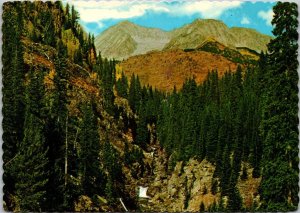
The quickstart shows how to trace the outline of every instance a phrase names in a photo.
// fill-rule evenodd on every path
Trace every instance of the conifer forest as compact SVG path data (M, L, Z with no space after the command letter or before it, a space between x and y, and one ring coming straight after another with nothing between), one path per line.
M273 9L274 14L272 22L274 36L267 45L267 50L257 53L251 49L257 59L250 59L228 48L223 51L213 42L200 50L185 49L182 54L206 54L210 57L221 57L235 64L235 68L220 72L218 68L210 70L200 83L193 75L186 78L181 86L174 85L172 90L163 90L145 82L138 74L125 72L121 66L124 61L103 57L100 50L95 46L95 35L86 32L80 24L80 15L71 4L58 1L13 1L3 3L2 46L2 119L3 179L3 207L6 211L23 212L88 212L128 211L181 212L189 211L202 212L250 212L297 211L299 201L299 168L298 67L298 8L296 3L286 2L277 2ZM149 199L139 198L138 186L147 186Z

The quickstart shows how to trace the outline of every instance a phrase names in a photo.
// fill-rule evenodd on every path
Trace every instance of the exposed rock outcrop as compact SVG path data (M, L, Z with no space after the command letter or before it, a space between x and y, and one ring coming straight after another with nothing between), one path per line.
M172 168L168 165L168 158L163 149L157 149L154 153L153 157L146 152L144 155L145 157L145 161L149 161L151 165L151 175L148 174L135 180L134 184L130 186L137 189L138 186L144 186L148 187L147 195L151 198L147 199L138 199L137 201L141 211L155 211L182 212L184 211L195 212L199 211L201 203L203 203L206 210L213 204L218 204L221 198L220 187L218 186L216 192L212 192L212 186L213 182L219 182L219 178L213 178L215 167L213 164L204 159L201 162L195 159L191 159L185 163L181 161L176 163L176 167ZM237 187L242 198L244 206L250 209L254 203L259 204L259 197L257 191L261 178L252 178L251 174L253 169L247 163L242 163L242 167L246 165L247 171L247 178L243 180L239 177ZM223 197L224 204L226 204L227 197ZM127 181L133 181L135 179L131 176L132 179ZM130 170L127 170L128 174L130 174ZM241 177L242 172L240 172Z

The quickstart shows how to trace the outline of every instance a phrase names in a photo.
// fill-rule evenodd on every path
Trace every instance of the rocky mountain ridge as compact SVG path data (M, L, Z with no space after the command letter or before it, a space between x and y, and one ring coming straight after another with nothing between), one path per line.
M206 40L212 38L230 48L245 47L254 50L258 52L262 51L266 51L266 44L270 41L271 37L260 33L253 29L234 27L230 28L221 21L212 19L197 19L191 23L170 31L164 31L160 29L143 27L128 21L121 22L109 28L95 38L95 43L97 50L101 52L104 57L113 58L120 60L126 59L131 56L142 54L155 50L182 49L196 48L198 46Z

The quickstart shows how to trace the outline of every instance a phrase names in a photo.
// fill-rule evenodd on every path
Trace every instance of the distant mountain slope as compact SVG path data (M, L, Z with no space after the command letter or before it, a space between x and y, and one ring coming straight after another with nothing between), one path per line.
M124 61L119 64L121 68L129 78L134 73L139 76L140 80L143 85L150 85L164 91L171 91L176 84L177 90L181 88L186 78L195 76L195 79L197 83L203 82L209 72L216 69L221 77L227 70L236 70L238 64L220 55L209 52L201 51L200 50L187 52L180 50L169 50L167 51L160 51L152 52L142 55L133 56Z
M256 51L259 52L262 50L267 52L267 48L266 44L269 43L269 42L272 37L262 34L253 29L233 27L234 28L230 28L230 31L235 35L236 41L235 46L238 47L246 47Z
M213 39L209 39L205 41L201 44L201 45L194 49L185 49L185 51L200 51L198 50L214 53L222 56L236 63L248 64L252 64L259 59L259 54L255 51L245 47L230 48Z
M198 19L193 22L182 27L174 30L170 42L166 45L164 49L173 49L177 48L181 49L190 48L195 48L209 38L213 38L219 42L229 47L246 47L254 50L258 52L266 50L266 44L270 41L271 37L260 33L252 29L244 28L238 28L234 27L229 29L223 22L217 20L209 19L206 20Z
M97 51L101 51L102 56L110 58L114 58L120 60L128 57L134 55L142 54L152 50L161 50L170 39L170 33L159 29L153 28L147 28L136 25L128 21L125 21L113 26L105 31L100 35L96 37L95 42L96 47Z
M213 39L231 48L240 47L245 47L254 50L258 52L266 50L266 44L270 41L271 37L260 33L252 29L235 27L230 28L221 21L210 19L198 19L193 22L175 30L168 32L155 28L148 28L137 25L128 21L124 21L111 27L96 37L95 42L97 51L101 51L103 57L114 58L120 60L136 55L143 54L153 50L182 49L196 48L205 41L209 39Z
M172 34L173 35L171 40L165 47L165 49L172 49L177 48L181 49L188 48L195 48L202 43L208 38L213 38L223 44L229 46L234 44L235 39L234 35L230 32L228 27L222 22L217 20L210 19L204 20L198 19L193 22L182 27L174 30Z

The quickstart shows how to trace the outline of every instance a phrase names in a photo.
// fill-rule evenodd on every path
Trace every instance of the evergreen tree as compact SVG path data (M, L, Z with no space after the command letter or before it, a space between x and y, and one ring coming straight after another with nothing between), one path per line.
M121 78L117 80L116 85L116 89L118 93L118 95L124 98L128 98L128 81L126 76L123 71L121 77Z
M64 23L64 29L69 29L71 26L70 10L70 7L68 3L67 2L65 9L65 15L66 19Z
M44 40L45 44L49 45L53 47L57 46L56 45L56 35L55 31L54 22L51 12L47 12L45 16L46 16L45 26L44 31Z
M242 199L239 193L239 191L236 186L231 186L231 188L229 190L228 200L227 209L228 210L231 212L236 212L243 211L242 206Z
M97 72L100 77L99 82L101 88L103 92L104 100L104 105L105 109L109 114L114 115L115 111L114 100L115 98L113 90L113 87L115 83L115 71L116 73L115 66L116 61L109 61L105 58L102 62L101 55L99 55L96 66L95 67Z
M252 177L256 178L260 176L260 163L262 155L262 147L261 138L259 135L259 126L261 118L260 114L261 114L260 110L261 110L259 105L260 101L261 89L259 87L259 80L260 76L258 71L259 67L254 69L248 69L246 73L243 87L244 95L244 100L247 100L247 110L245 114L247 114L247 124L244 128L249 131L244 131L246 134L246 141L243 143L248 145L249 154L248 160L253 167ZM246 157L244 152L244 161L246 161Z
M207 212L217 212L218 211L218 207L215 201L214 199L214 201L208 208Z
M242 180L246 180L248 178L247 169L244 165L242 172L241 179Z
M2 91L3 97L2 99L3 103L2 109L3 117L2 125L3 131L2 140L3 138L3 168L4 170L3 179L5 186L3 187L4 195L4 201L5 201L9 211L13 211L11 201L9 198L13 192L15 187L14 185L15 181L11 173L13 159L16 157L17 149L23 138L24 112L24 86L23 82L24 78L24 74L23 47L21 41L21 37L23 29L23 15L22 8L19 2L5 2L3 5L3 20L2 31L3 35L2 40L3 40L2 53L2 62L3 66L2 71L2 77L3 87Z
M264 208L269 211L281 211L294 210L297 208L299 200L298 196L299 188L298 183L299 179L298 140L298 87L297 88L298 78L297 70L298 64L297 58L298 40L298 35L297 31L298 23L298 11L296 3L283 2L279 2L273 7L274 15L272 22L274 26L273 33L275 37L268 46L269 53L268 58L268 69L266 70L264 86L265 88L262 98L263 103L262 114L262 120L260 128L263 141L262 179L261 184L262 199L264 203Z
M79 141L80 145L79 166L80 171L81 181L82 190L83 194L90 196L96 194L101 186L97 186L97 182L102 178L101 176L99 155L100 153L100 139L98 129L97 119L93 111L92 104L88 103L83 106L83 118L80 127L80 132Z
M40 71L31 71L31 81L26 91L26 107L24 127L24 137L18 148L18 153L12 164L13 166L12 173L15 178L15 184L16 188L15 192L17 200L17 207L21 211L40 211L44 209L46 201L46 185L49 179L47 166L48 162L47 154L48 148L45 142L44 127L41 113L40 112L43 107L42 101L44 93L44 89L41 82L43 79L43 73Z
M52 93L48 95L45 101L47 110L47 121L45 127L46 141L49 146L48 157L49 157L50 177L48 184L48 194L50 195L48 201L48 211L58 210L62 211L67 210L71 211L73 209L67 203L66 199L72 195L66 193L68 167L66 167L69 158L68 151L68 137L67 132L68 124L67 97L67 91L68 87L67 82L68 76L66 68L66 52L65 52L62 44L59 45L62 45L54 62L55 70L55 75L53 81L55 88Z
M141 106L139 112L139 120L137 124L136 136L134 140L135 140L135 143L144 148L145 148L145 145L149 142L150 138L150 135L148 130L147 123L145 117L145 110L143 106Z
M102 155L104 167L107 172L107 179L105 187L105 194L110 204L113 205L116 203L116 198L120 195L121 191L121 189L120 184L118 188L118 182L123 182L122 176L123 177L121 169L118 158L118 155L116 151L110 143L108 139L108 136L106 136L105 145L104 143L103 151Z
M80 48L76 50L74 54L74 63L76 63L82 66L83 64L83 56L81 48Z
M230 176L229 174L231 173L230 156L230 152L227 145L226 145L223 153L222 162L222 175L220 181L221 192L222 196L225 196L229 194L230 186Z
M46 189L46 185L49 179L48 174L48 169L47 165L48 161L47 156L47 152L48 148L46 146L42 121L28 110L26 113L26 117L24 127L24 138L22 142L19 147L19 152L16 158L13 163L14 167L12 172L16 178L15 177L16 190L15 192L17 201L17 205L21 211L40 211L44 210L47 196Z
M139 77L134 75L134 72L131 77L130 84L129 92L128 97L129 103L131 107L131 109L135 112L139 109L139 105L142 98L141 89L141 85L139 79Z
M79 17L79 13L75 10L74 5L72 5L71 10L71 26L74 31L75 31L76 26L77 28L77 24Z
M217 189L218 183L216 179L213 179L212 182L211 188L211 192L214 196L217 192Z
M263 165L261 186L262 198L264 202L264 208L269 211L283 211L294 210L297 208L299 200L298 196L299 188L298 183L299 179L298 140L298 87L297 89L298 77L297 71L298 63L297 59L298 51L298 35L297 31L298 23L298 11L296 3L279 2L273 7L274 17L271 23L275 26L273 32L275 36L268 46L269 53L268 58L268 67L264 84L265 88L262 98L263 102L262 111L261 133L263 140Z
M207 131L209 120L208 121L208 116L206 115L206 111L203 111L201 115L200 131L199 136L199 153L198 155L200 159L204 159L206 155L206 145Z
M202 200L201 202L199 211L201 212L205 212L205 206Z

